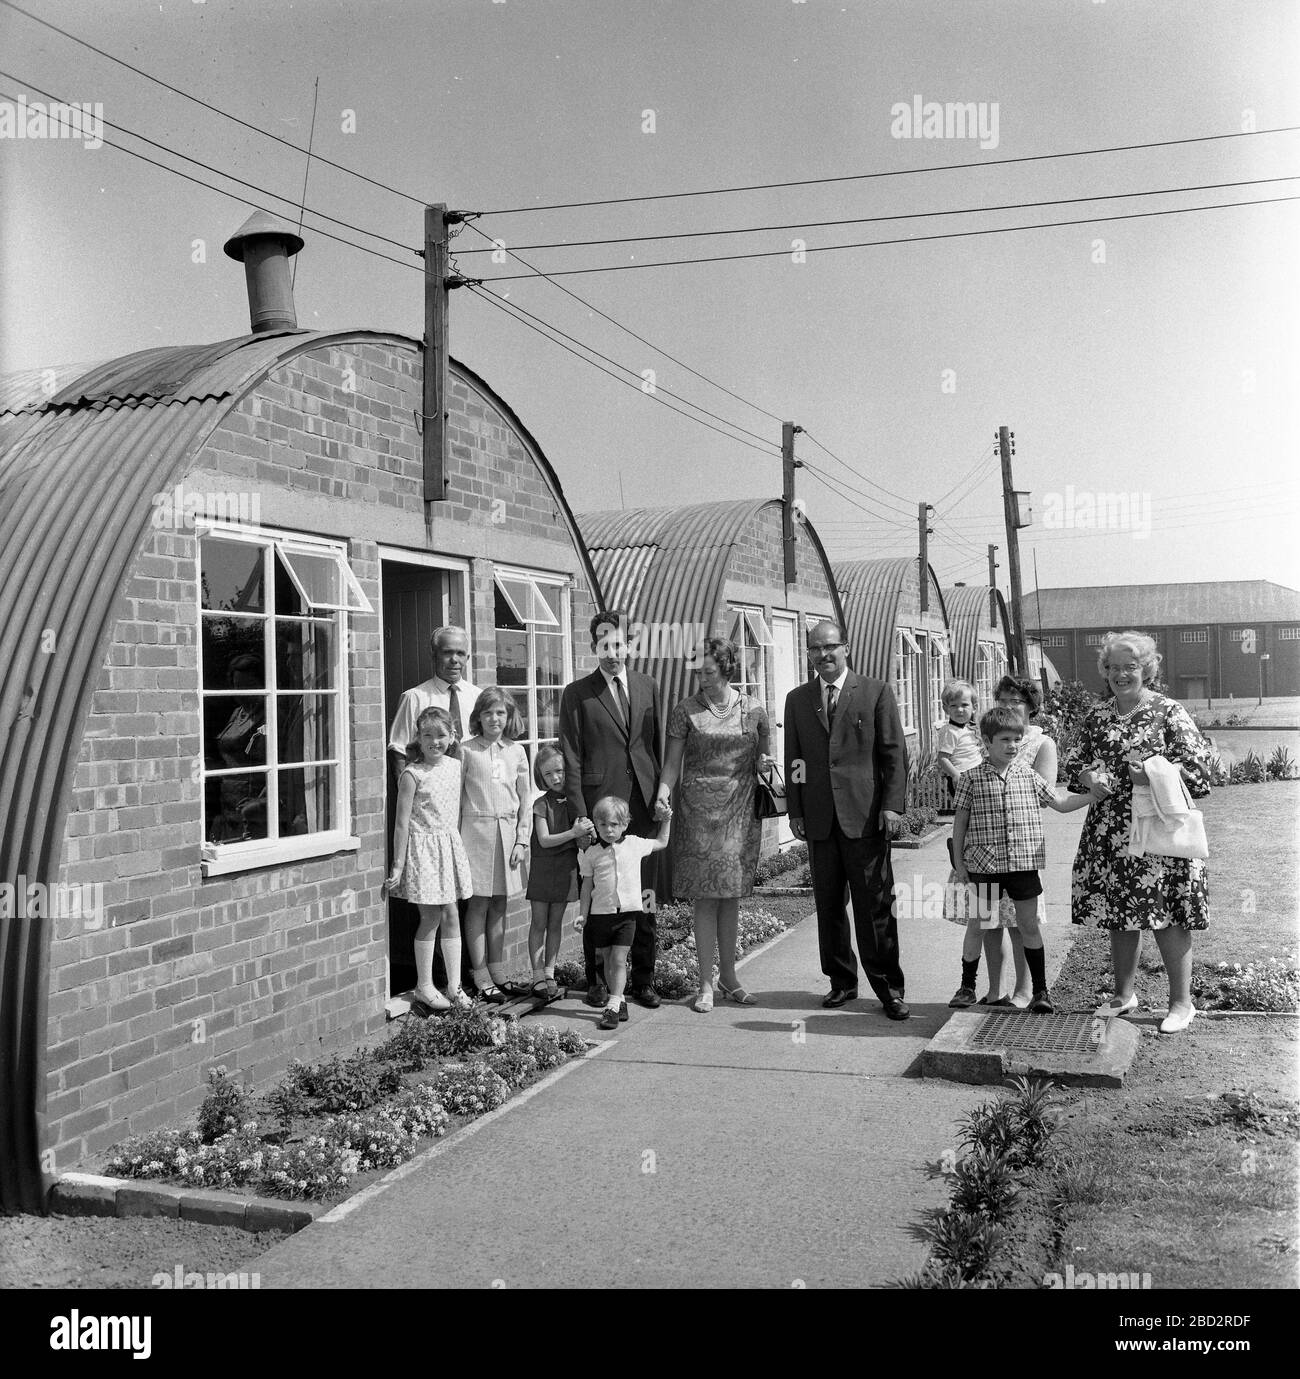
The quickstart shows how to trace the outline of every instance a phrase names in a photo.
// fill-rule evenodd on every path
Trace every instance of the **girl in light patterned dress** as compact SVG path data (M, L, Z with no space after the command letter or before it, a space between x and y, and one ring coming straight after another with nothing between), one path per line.
M448 712L432 706L421 713L416 722L417 738L407 749L408 762L399 779L393 850L393 869L382 890L419 906L420 921L414 943L418 999L428 1010L445 1010L454 1005L468 1006L471 1002L458 983L461 969L461 932L455 901L468 898L472 891L470 864L458 830L461 789L461 762L447 753L455 741L454 728ZM435 949L439 936L449 984L446 996L433 985L432 972Z

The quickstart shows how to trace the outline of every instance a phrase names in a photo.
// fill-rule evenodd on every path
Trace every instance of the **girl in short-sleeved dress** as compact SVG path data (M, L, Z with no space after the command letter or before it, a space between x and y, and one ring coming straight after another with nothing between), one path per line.
M408 762L399 779L392 868L383 890L418 906L420 919L414 943L417 977L416 996L427 1009L447 1009L453 1004L470 1004L460 986L461 934L455 902L472 894L470 865L458 831L461 790L461 763L447 754L455 739L450 716L441 708L431 707L419 714L416 739L407 749ZM433 957L440 935L449 986L445 997L432 983Z
M569 904L578 898L578 838L590 836L590 820L572 820L564 789L565 775L563 752L552 743L539 748L534 767L534 781L540 791L532 806L533 827L526 895L532 905L529 941L533 994L553 999L559 994L554 972L563 932L563 916Z
M474 889L463 922L469 960L480 996L493 1003L503 1003L509 993L502 970L505 918L508 899L523 894L531 828L529 766L526 750L515 738L524 734L522 718L510 694L496 686L481 691L470 717L471 737L461 743L462 781L461 834L469 860Z

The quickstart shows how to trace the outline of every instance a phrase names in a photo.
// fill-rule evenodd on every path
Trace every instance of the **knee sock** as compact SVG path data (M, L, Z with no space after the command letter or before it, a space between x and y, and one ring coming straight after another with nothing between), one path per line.
M435 940L414 940L415 961L417 973L417 988L426 991L433 989L432 969L437 944Z
M1031 948L1026 945L1024 949L1025 959L1031 975L1033 992L1045 991L1047 986L1045 976L1045 951L1043 947Z
M978 955L974 960L969 961L962 959L962 973L961 986L975 988L980 961Z

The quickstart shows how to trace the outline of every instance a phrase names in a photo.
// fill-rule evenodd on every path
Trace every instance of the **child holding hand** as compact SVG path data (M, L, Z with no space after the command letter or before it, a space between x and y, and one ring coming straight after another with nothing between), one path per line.
M531 862L526 894L531 904L529 951L532 968L531 994L553 1000L558 994L555 972L565 909L578 895L578 840L596 836L592 821L583 816L572 822L564 788L565 772L563 752L552 743L539 747L532 775L540 793L532 807Z
M1038 869L1045 865L1045 846L1040 807L1044 805L1064 813L1089 806L1090 795L1068 795L1062 800L1030 766L1015 760L1026 728L1018 708L998 704L980 718L980 733L988 759L965 773L958 780L954 802L953 867L957 882L975 886L978 913L986 917L995 916L1003 892L1012 900L1034 989L1029 1009L1040 1014L1055 1010L1047 990L1043 941L1038 921L1037 898L1043 893Z
M460 987L461 935L456 901L471 895L471 868L458 831L461 789L461 763L448 754L456 739L450 715L439 707L429 707L419 715L416 725L417 739L406 748L407 763L399 777L391 872L381 890L417 905L420 919L414 943L418 1001L428 1010L446 1010L454 1004L468 1007L470 1000ZM449 986L445 996L433 984L432 969L439 934Z
M596 1027L609 1031L628 1019L628 1007L623 995L627 974L627 959L642 909L641 862L645 856L668 847L671 811L665 811L654 839L627 834L631 816L627 802L610 794L599 799L591 814L598 841L579 854L578 866L581 884L581 913L574 926L580 931L589 923L598 960L602 963L608 988L607 1004Z

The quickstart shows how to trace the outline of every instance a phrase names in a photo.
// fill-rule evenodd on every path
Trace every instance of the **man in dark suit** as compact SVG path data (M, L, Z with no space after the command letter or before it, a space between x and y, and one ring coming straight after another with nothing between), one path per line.
M820 622L810 631L808 653L815 678L788 693L783 723L790 827L797 838L808 840L822 966L832 986L822 1005L835 1008L857 997L858 970L850 939L844 891L851 896L859 956L871 987L891 1019L908 1019L899 949L889 840L906 804L907 757L904 735L894 695L884 682L849 671L842 630L832 622Z
M597 613L591 622L591 645L598 659L598 670L564 687L560 708L559 736L567 773L565 788L572 817L592 817L597 800L611 794L627 802L631 813L630 833L647 838L654 835L659 811L653 808L660 770L662 732L659 688L649 676L627 669L626 615L618 610ZM661 1003L652 986L657 942L655 914L645 911L637 918L635 937L630 950L629 996L650 1009ZM604 1005L589 929L584 929L583 937L589 1005ZM647 868L643 865L643 891Z

